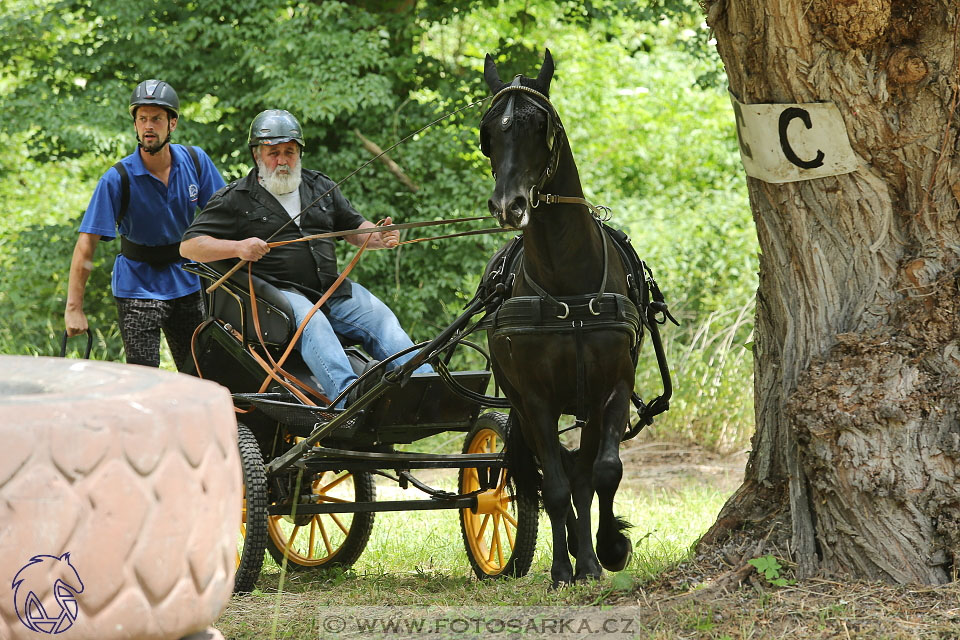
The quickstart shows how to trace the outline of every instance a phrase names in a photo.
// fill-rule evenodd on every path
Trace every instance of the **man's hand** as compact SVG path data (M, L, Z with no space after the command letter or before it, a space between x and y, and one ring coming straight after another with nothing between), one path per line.
M255 237L251 237L241 241L237 241L237 256L245 261L256 262L269 252L270 248L264 240Z
M367 249L384 249L397 247L399 244L399 230L377 231L378 226L368 220L364 220L357 229L370 230L370 234L358 234L345 236L344 239L355 246L360 247L369 238ZM392 224L392 218L388 217L384 219L383 224L388 225Z
M67 308L65 312L65 325L67 336L72 337L87 332L89 328L87 318L82 310L74 310Z
M379 236L380 244L382 248L393 248L399 245L399 237L400 235L398 230L389 230L387 231L383 231L378 234ZM388 216L384 220L384 225L392 225L392 218Z

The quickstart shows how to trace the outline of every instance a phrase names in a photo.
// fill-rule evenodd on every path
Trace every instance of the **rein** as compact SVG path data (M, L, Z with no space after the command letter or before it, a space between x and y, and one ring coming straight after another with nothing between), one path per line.
M272 242L268 242L268 246L273 247L286 245L309 240L340 237L378 233L385 231L409 229L471 221L486 220L488 216L447 219L433 221L427 221L381 225L376 228L353 229L341 231L320 233L290 240ZM421 238L405 241L399 244L406 244L444 238L493 233L508 232L514 230L499 228L489 228L469 231L426 238Z
M445 114L415 131L402 138L389 147L362 164L336 183L329 189L302 208L300 212L282 225L267 239L267 243L288 225L298 219L311 207L359 172L400 145L436 124L461 112L483 103L490 99L489 95L488 97L475 101L456 110ZM215 290L247 261L239 260L237 264L222 277L207 288L206 293L211 293ZM451 223L456 219L446 221ZM444 221L435 221L439 223Z
M603 222L609 221L611 213L611 208L601 205L594 205L585 199L578 197L539 193L539 189L535 191L536 187L532 187L530 195L531 208L537 208L542 203L549 204L580 204L586 206L591 212L595 218Z
M266 356L266 360L253 349L252 345L247 348L249 352L267 374L258 392L262 393L269 385L270 380L275 380L307 405L316 405L305 395L308 393L317 397L322 403L333 404L326 396L317 393L309 386L281 368L309 321L346 278L366 249L372 233L380 233L384 231L410 229L464 222L484 220L486 216L382 225L378 223L375 228L354 229L316 234L291 240L269 242L288 225L298 219L313 205L364 168L401 144L430 127L462 111L487 101L488 97L472 103L439 118L403 138L364 163L308 204L271 234L267 240L268 246L273 247L311 240L359 235L368 235L348 265L341 273L336 280L313 306L297 329L283 354L275 361L264 341L260 325L257 302L252 280L252 262L241 260L205 290L210 294L246 263L248 271L249 288L255 332ZM408 240L398 244L409 244L432 240L474 235L507 232L512 230L500 228L489 228ZM191 345L191 352L197 334L195 331ZM195 353L194 361L197 366Z

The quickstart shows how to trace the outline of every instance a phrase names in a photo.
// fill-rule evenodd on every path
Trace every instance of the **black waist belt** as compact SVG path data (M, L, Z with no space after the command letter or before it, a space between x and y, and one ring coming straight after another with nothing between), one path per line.
M182 258L179 251L180 243L175 243L167 245L155 246L140 245L121 235L121 252L126 258L155 265L164 265L180 261Z

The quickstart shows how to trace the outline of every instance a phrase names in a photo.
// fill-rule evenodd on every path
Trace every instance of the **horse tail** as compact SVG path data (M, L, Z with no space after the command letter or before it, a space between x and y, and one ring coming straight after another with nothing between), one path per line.
M519 422L514 413L510 413L508 420L505 453L507 468L507 481L516 496L522 500L528 500L538 505L541 497L542 476L533 451L523 437Z

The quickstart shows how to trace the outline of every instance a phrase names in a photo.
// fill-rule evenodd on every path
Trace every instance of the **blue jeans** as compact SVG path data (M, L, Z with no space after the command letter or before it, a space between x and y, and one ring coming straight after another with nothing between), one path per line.
M337 335L359 343L372 358L382 360L414 344L388 306L359 284L351 282L352 296L331 298L325 305L325 311L318 311L313 315L295 347L320 383L324 392L331 400L345 390L357 377L350 364ZM292 305L297 325L301 324L314 304L297 291L280 290ZM387 369L396 368L414 357L418 351L414 351L391 362ZM424 363L414 371L418 373L428 373L434 370Z

